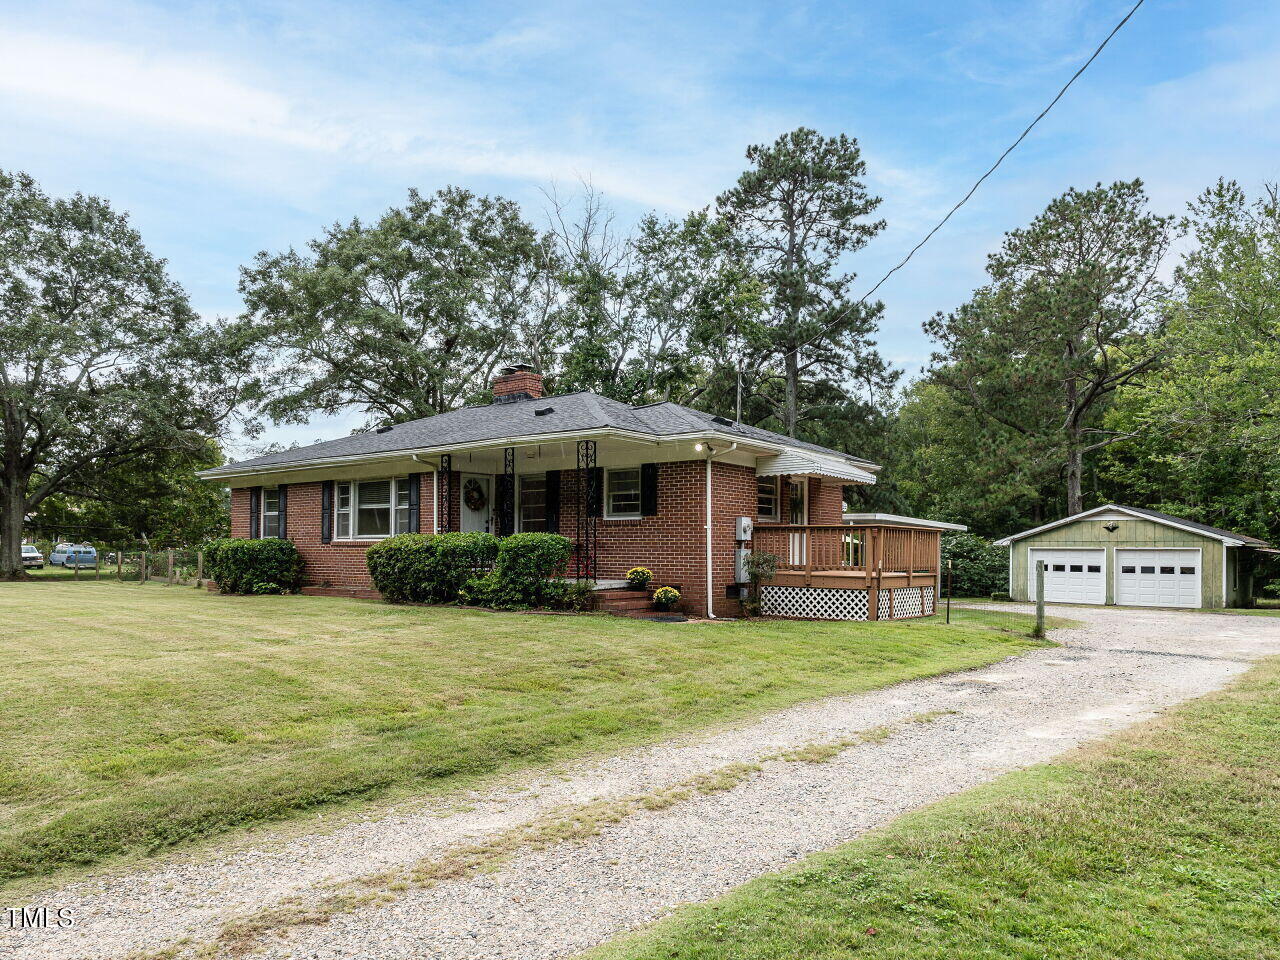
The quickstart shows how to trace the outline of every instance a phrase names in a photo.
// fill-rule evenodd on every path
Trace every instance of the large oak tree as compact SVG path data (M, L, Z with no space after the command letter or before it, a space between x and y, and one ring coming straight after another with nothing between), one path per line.
M168 276L164 261L150 254L128 219L100 198L76 194L68 198L49 198L28 175L0 173L0 576L21 576L20 552L25 518L52 496L64 493L93 498L98 479L125 465L139 463L162 451L207 451L207 445L253 390L253 340L240 325L202 322L192 310L183 289Z
M558 346L555 247L523 218L516 203L450 187L427 197L411 190L406 206L390 209L375 223L352 222L332 226L304 252L262 253L242 272L241 285L249 319L260 325L280 361L263 411L276 421L304 422L315 411L334 413L354 407L366 413L372 423L393 423L450 411L486 388L496 368L516 356L542 366L549 362Z

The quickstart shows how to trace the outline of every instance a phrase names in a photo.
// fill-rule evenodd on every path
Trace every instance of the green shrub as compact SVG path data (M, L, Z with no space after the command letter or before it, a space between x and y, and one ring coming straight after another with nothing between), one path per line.
M595 584L591 581L557 581L556 589L560 595L549 604L555 608L581 612L589 609L593 606Z
M564 536L548 533L517 533L501 539L491 581L489 586L488 605L500 608L513 609L532 607L555 606L564 596L564 581L560 580L565 574L572 551L572 542Z
M943 588L947 585L947 561L952 561L951 577L952 595L970 597L988 596L1008 589L1008 548L993 545L990 541L974 534L957 532L944 534L941 539Z
M774 579L780 559L775 555L762 551L753 551L746 559L746 572L749 585L746 597L741 600L744 614L749 617L760 617L762 610L761 591L762 583Z
M221 592L231 594L279 594L296 592L301 584L303 562L293 541L274 538L252 539L230 537L213 540L205 546L206 563L211 578L216 581Z
M461 600L469 582L485 575L492 567L497 557L499 541L493 534L475 533L401 534L376 543L366 553L367 563L374 585L389 602L453 603Z

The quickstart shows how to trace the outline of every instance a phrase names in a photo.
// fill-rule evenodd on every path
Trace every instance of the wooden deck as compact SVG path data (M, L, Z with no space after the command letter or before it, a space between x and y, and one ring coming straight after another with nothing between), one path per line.
M919 528L900 525L866 526L836 525L759 525L754 528L753 551L771 553L779 558L778 570L768 585L868 591L869 620L878 618L880 592L913 587L937 586L940 569L940 533L937 529Z

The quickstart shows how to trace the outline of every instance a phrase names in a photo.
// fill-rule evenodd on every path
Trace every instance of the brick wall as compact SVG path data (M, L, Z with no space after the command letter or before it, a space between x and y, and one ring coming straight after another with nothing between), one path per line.
M843 486L838 480L825 480L811 477L809 489L809 523L814 524L839 524L843 522Z
M658 514L633 520L598 519L598 576L602 579L620 579L630 567L640 565L653 569L658 582L680 585L683 609L692 614L705 614L705 462L698 460L658 464ZM367 588L371 586L364 555L368 542L321 542L321 482L288 485L286 535L295 542L306 565L304 575L307 585ZM756 501L755 473L751 467L712 462L713 601L717 616L733 616L740 612L737 601L725 598L725 587L734 581L735 524L737 516L754 516ZM559 532L572 538L576 531L578 494L574 471L563 471ZM232 489L232 536L249 535L249 488ZM420 530L430 533L433 514L432 474L421 475ZM454 472L450 501L453 528L458 524L460 477Z
M658 463L658 512L654 516L623 520L597 519L598 542L597 575L599 579L619 579L633 566L646 566L654 572L656 584L675 584L682 590L681 609L690 614L706 615L705 460ZM751 467L712 462L713 608L719 617L740 614L738 601L725 598L725 587L734 581L735 518L754 515L756 498L755 472ZM574 470L562 473L560 533L573 538L576 534L578 494Z
M334 586L371 589L372 585L365 560L368 541L332 541L326 544L321 541L322 482L288 484L285 535L294 542L304 561L304 583L309 586ZM231 489L231 536L247 537L249 533L249 487ZM429 534L432 530L434 511L432 492L432 474L423 472L420 476L420 530Z

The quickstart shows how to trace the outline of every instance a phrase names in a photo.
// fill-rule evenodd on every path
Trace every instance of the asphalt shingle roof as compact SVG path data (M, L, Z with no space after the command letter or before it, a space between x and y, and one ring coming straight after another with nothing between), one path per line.
M825 447L789 438L761 428L739 424L668 401L635 407L586 391L576 393L461 408L431 417L400 423L387 430L360 433L265 455L208 471L215 475L224 470L299 465L318 460L375 455L493 441L516 436L534 436L584 430L613 428L660 437L710 430L748 440L763 441L821 453L858 464L876 466L869 462ZM535 411L551 408L553 412L536 416Z
M1251 536L1219 528L1144 508L1126 507L1126 509L1158 521L1165 521L1174 523L1210 534L1237 539L1254 546L1270 546L1267 542Z

